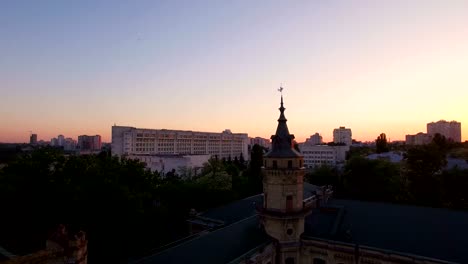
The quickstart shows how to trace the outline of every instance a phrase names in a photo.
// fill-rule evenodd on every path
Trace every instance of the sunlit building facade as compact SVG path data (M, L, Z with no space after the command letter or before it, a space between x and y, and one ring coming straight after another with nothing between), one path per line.
M249 139L247 133L232 133L229 129L220 133L157 129L147 129L123 126L112 126L112 142L111 147L112 155L120 156L137 155L205 155L216 156L219 158L239 157L243 155L244 159L248 159L248 149Z
M336 143L342 143L348 146L350 146L352 143L352 133L350 128L340 127L336 129L334 129L333 134L333 142Z

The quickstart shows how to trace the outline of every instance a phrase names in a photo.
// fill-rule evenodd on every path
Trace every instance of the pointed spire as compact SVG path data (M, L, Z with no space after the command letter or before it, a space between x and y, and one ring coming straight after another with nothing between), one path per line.
M278 124L275 135L271 136L272 142L272 148L270 152L266 154L266 157L293 157L302 156L294 148L293 143L294 135L290 134L287 124L287 120L284 113L285 109L283 101L283 97L281 94L281 101L279 111L280 109L280 115L278 120ZM282 86L280 89L282 92Z

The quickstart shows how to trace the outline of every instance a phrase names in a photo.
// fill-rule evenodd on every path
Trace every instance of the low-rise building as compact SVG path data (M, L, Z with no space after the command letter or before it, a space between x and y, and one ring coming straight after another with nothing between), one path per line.
M318 145L314 145L307 142L298 145L301 152L304 156L304 166L307 168L312 168L323 165L334 166L345 163L346 158L346 154L349 150L350 146L340 146Z
M179 174L184 173L181 171L188 169L192 170L196 175L198 172L198 170L202 168L204 163L208 161L211 155L128 155L127 158L131 159L138 160L145 163L147 168L148 168L152 171L158 171L162 175L166 174L173 171Z
M406 135L405 139L406 139L405 141L407 145L423 145L428 144L431 142L432 138L432 136L428 134L420 132L414 135Z

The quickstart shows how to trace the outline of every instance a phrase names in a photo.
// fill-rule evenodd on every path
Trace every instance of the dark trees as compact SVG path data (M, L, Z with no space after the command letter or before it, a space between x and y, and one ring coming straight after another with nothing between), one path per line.
M389 150L387 141L385 133L382 133L377 137L376 142L376 151L377 153L381 153L388 152Z

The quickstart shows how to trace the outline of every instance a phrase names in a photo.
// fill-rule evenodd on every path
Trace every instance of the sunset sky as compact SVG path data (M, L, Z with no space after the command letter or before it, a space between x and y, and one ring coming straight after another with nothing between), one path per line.
M249 0L227 1L139 1L91 1L38 1L2 0L0 6L0 142L29 142L29 131L37 133L39 138L47 141L59 134L75 138L82 134L99 134L109 143L113 124L156 129L160 128L220 132L226 128L253 136L269 137L275 132L279 103L278 87L282 84L289 129L300 142L316 132L321 133L325 141L332 141L332 130L340 126L351 127L355 140L374 140L382 131L392 140L403 140L405 135L426 131L426 123L442 119L462 122L462 140L468 140L468 1L389 0L385 1L253 1Z

